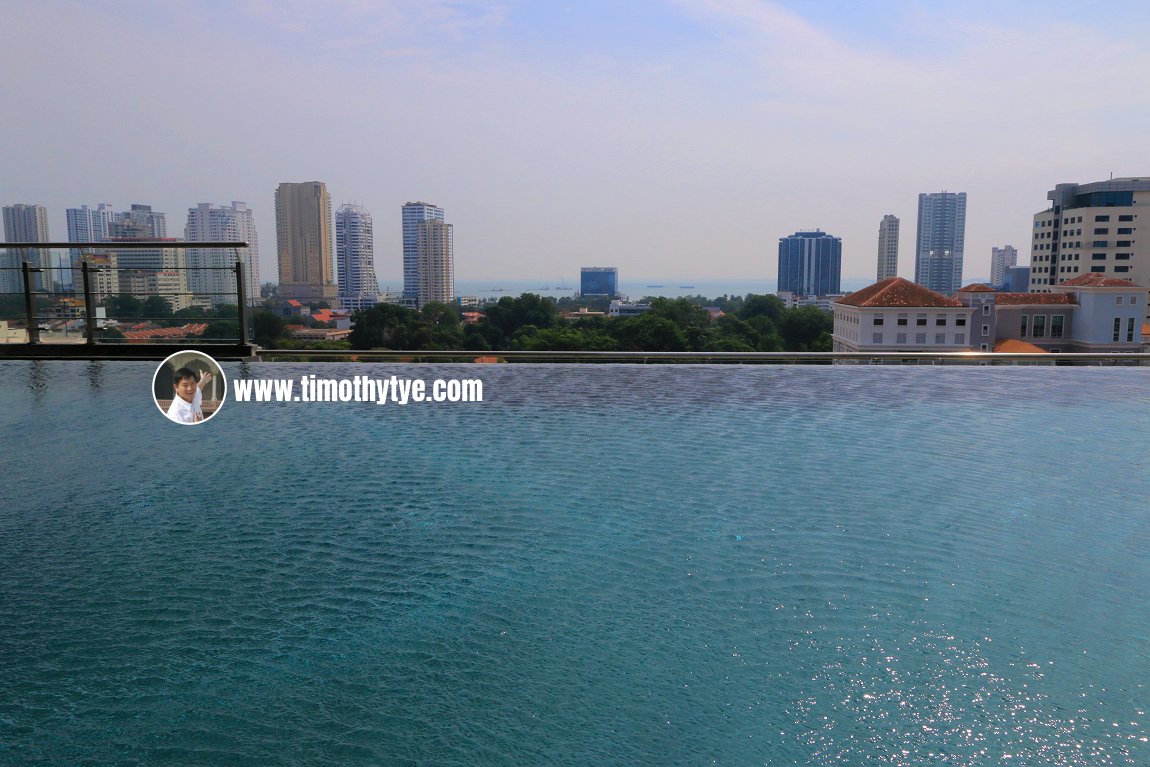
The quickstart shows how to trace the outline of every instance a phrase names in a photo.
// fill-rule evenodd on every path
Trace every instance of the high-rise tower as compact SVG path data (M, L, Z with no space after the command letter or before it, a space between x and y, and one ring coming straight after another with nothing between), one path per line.
M234 266L237 259L243 264L245 277L244 287L248 304L258 301L260 285L258 239L255 228L253 213L244 202L233 201L230 206L214 206L209 203L201 203L189 209L185 231L185 240L189 242L204 241L243 241L248 243L249 248L236 250L188 248L186 252L188 290L198 296L206 297L214 304L235 304L237 300Z
M420 308L430 301L449 302L454 299L453 227L445 222L444 209L426 202L408 202L402 208L404 281L404 302Z
M882 219L879 230L877 260L877 274L876 281L881 281L888 278L897 276L898 264L899 232L900 219L891 214L887 214Z
M330 198L324 182L313 181L298 183L280 183L275 195L280 298L309 302L324 302L334 306L338 298L333 271Z
M360 205L344 204L335 213L336 239L336 251L340 308L348 310L367 309L379 302L379 289L374 267L373 222L370 213Z
M992 247L991 272L991 286L997 286L1002 285L1006 282L1007 269L1017 265L1017 249L1010 245L1007 245L1001 248L997 247Z
M838 294L840 290L841 270L841 239L830 235L820 230L799 232L779 239L778 260L778 291L785 291L804 296L816 296Z
M919 195L918 214L918 227L916 243L915 282L944 295L951 295L961 287L963 260L966 208L966 193L939 192Z
M33 267L45 270L33 275L33 285L36 290L49 289L61 278L59 269L51 269L61 264L52 264L50 251L46 249L20 250L11 249L3 263L7 268L0 272L0 292L13 293L23 291L23 278L18 270L24 261L28 261ZM5 238L7 242L50 242L46 210L43 205L29 204L3 205L3 218Z

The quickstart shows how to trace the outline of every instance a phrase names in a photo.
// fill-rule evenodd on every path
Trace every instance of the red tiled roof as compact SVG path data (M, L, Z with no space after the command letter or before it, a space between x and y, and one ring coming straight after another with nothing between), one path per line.
M1142 326L1142 335L1144 341L1150 342L1150 323L1144 323Z
M291 299L286 302L290 306L297 307L301 307L302 305L299 301L294 299Z
M1016 292L1012 293L998 293L995 297L996 305L1076 305L1075 296L1071 293L1031 293Z
M207 323L190 323L180 327L157 328L123 331L126 338L134 340L199 336L207 329Z
M870 307L963 307L963 303L900 277L892 277L874 284L839 299L836 303L853 306Z
M995 292L995 288L983 283L974 283L961 288L956 292Z
M1099 273L1088 273L1061 283L1062 286L1101 287L1136 287L1133 282L1123 279L1108 277Z
M1048 353L1048 351L1028 342L1015 339L1007 339L995 343L994 352L999 353Z

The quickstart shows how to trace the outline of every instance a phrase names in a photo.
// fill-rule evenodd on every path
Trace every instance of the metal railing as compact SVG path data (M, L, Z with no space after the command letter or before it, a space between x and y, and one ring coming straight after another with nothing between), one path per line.
M1150 353L1101 352L1095 353L1002 353L967 351L945 352L658 352L628 351L465 351L453 350L431 351L405 350L283 350L260 349L255 354L262 361L336 361L424 363L525 362L659 364L673 363L690 364L909 364L925 365L940 364L1059 364L1150 365Z
M28 242L0 243L0 250L43 250L60 249L115 252L124 250L159 249L212 249L223 248L235 250L249 248L248 243L241 241L188 242L165 240L126 240L99 242ZM67 268L81 276L85 343L89 346L116 344L119 340L99 338L96 306L98 296L93 283L97 273L120 272L160 272L191 271L186 267L155 269L96 265L85 259L78 265L73 264ZM54 317L37 313L37 306L44 297L59 294L37 286L46 281L36 278L63 267L47 267L24 260L19 267L7 267L5 271L18 271L21 276L27 339L27 344L33 346L49 346L41 340L40 322ZM245 345L249 343L250 309L243 262L238 257L233 267L204 267L208 270L223 269L234 273L238 328L238 339L225 339L218 343ZM156 291L143 294L149 296L156 295L163 298L199 295L187 292ZM171 320L171 317L133 317L137 320ZM109 295L125 295L118 288L114 293L110 289L98 292ZM77 297L75 292L66 295ZM226 295L233 295L229 290Z

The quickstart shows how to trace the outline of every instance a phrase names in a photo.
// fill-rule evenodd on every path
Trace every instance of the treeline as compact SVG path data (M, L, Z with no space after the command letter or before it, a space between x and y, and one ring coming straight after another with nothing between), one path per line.
M725 297L711 301L701 298L653 298L649 312L633 317L591 317L567 319L560 315L556 300L525 293L517 298L505 297L483 309L485 316L475 323L462 324L459 308L445 304L429 304L420 311L383 303L354 314L350 344L352 349L451 350L494 352L510 350L561 351L631 351L668 352L831 351L832 314L814 307L787 309L778 297L767 295ZM725 313L713 321L703 306L716 306Z

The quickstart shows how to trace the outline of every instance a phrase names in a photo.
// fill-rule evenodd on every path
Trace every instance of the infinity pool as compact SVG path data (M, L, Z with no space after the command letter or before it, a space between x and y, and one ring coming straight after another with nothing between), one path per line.
M170 424L151 402L151 363L0 362L0 764L203 765L1134 765L1150 763L1150 556L1150 369L500 365L480 366L224 364L228 379L367 375L430 379L483 377L485 402L463 404L227 403L211 421L195 428Z

